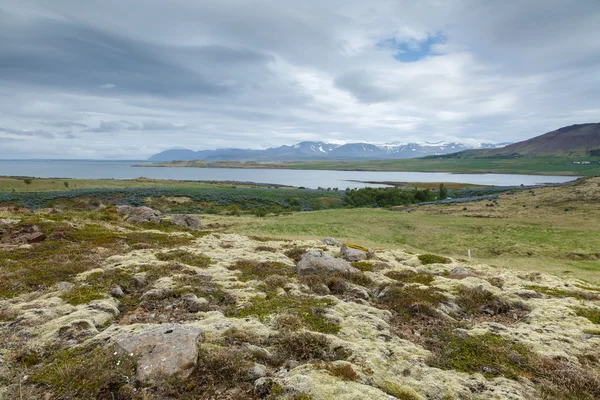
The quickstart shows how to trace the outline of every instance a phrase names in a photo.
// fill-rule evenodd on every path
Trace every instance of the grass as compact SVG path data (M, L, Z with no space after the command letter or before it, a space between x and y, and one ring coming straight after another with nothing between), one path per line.
M250 260L239 260L227 267L230 270L242 271L238 278L242 281L257 280L264 280L274 275L287 276L291 276L295 273L295 268L279 262L261 262Z
M297 213L258 220L245 217L231 219L230 231L244 234L285 238L310 239L328 237L336 237L348 242L354 241L373 248L400 248L406 251L433 253L455 258L466 258L468 248L476 262L523 270L541 271L558 275L565 275L599 283L600 255L597 246L600 241L600 227L595 221L600 220L600 210L597 206L599 196L596 188L574 188L540 189L535 197L526 192L500 197L499 207L485 207L486 202L470 203L466 212L463 205L421 207L410 213L401 213L378 209L342 209ZM568 213L563 211L565 204L570 204L572 209ZM535 208L535 204L542 204L541 208Z
M385 276L398 281L406 283L417 283L428 286L432 283L435 278L436 277L431 274L414 272L409 270L404 271L391 271L386 273Z
M433 254L420 254L418 257L422 264L426 265L439 263L440 264L446 264L451 263L451 260L446 257Z
M133 382L135 373L135 360L126 356L116 356L110 350L99 348L95 349L83 348L73 348L75 349L62 350L52 356L50 360L43 365L41 369L32 371L29 379L31 383L41 384L50 387L57 396L62 399L105 398L120 398L129 382ZM133 390L133 386L128 389Z

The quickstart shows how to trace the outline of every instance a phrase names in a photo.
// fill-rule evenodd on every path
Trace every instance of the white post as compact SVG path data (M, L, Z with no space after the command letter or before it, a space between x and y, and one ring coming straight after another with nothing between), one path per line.
M472 250L468 249L468 258L470 262L472 258L471 255L471 251Z

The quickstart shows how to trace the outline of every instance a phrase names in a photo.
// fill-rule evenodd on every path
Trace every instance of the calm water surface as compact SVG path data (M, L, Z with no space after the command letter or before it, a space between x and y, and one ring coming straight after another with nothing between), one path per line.
M48 161L16 160L6 161L0 160L0 176L28 176L44 178L119 179L128 179L140 177L159 179L193 180L206 181L238 181L303 186L308 188L327 187L340 189L380 185L352 181L361 181L434 182L455 182L497 186L528 185L565 182L576 178L575 177L530 175L499 174L464 174L413 172L380 172L346 171L294 170L208 168L144 168L131 166L145 161L74 161L54 160Z

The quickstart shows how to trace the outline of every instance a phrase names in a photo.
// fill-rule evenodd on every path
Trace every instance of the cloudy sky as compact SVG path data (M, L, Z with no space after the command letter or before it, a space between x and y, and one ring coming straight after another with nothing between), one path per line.
M523 140L569 124L600 121L600 2L596 0L284 0L97 0L9 0L0 2L0 158L94 158L139 159L169 148L212 149L222 147L265 148L307 140L390 142L466 140L501 142Z

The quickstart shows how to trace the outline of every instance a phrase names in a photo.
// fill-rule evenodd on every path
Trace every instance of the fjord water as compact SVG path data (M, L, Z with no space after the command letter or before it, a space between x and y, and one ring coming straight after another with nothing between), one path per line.
M212 168L189 168L133 167L143 161L49 160L0 160L0 176L21 176L45 178L114 179L131 179L142 177L161 179L204 181L232 181L277 184L315 188L319 187L344 189L369 186L376 187L385 185L369 184L360 181L379 182L387 181L404 182L455 182L499 186L528 185L566 182L576 177L535 175L497 174L464 174L413 172L383 172L308 170Z

